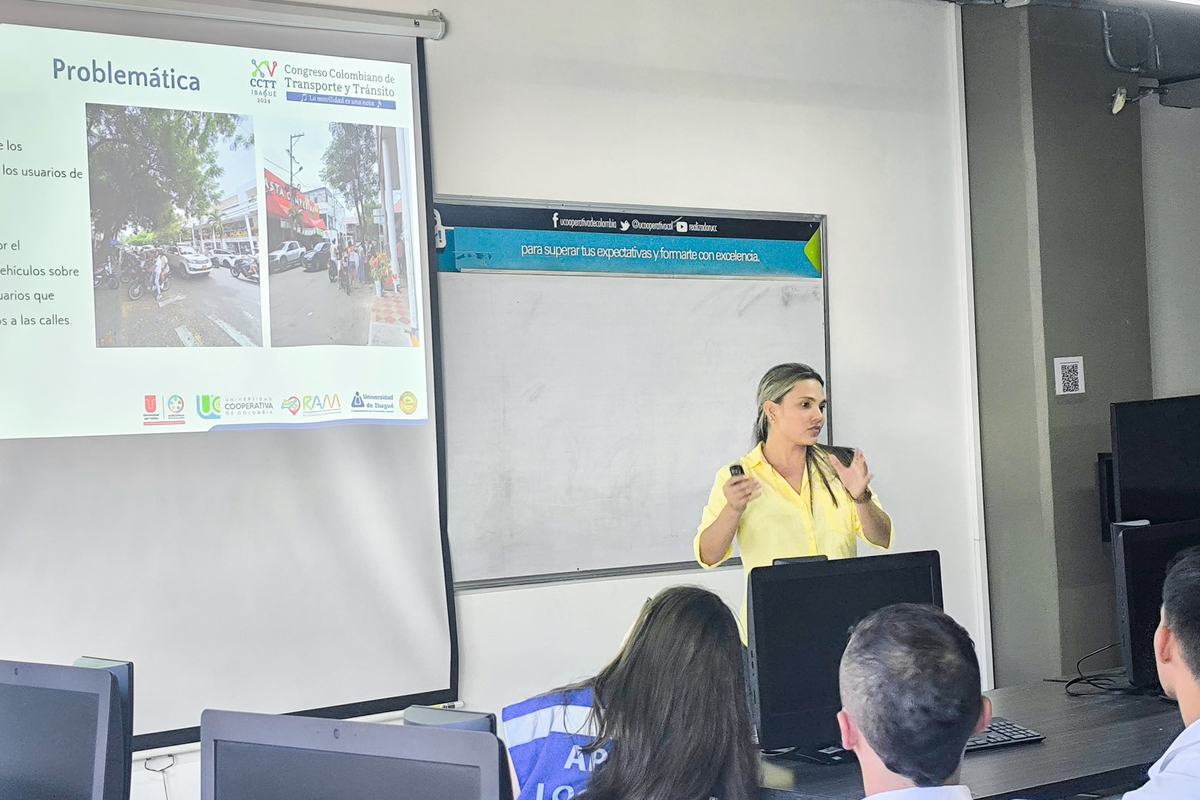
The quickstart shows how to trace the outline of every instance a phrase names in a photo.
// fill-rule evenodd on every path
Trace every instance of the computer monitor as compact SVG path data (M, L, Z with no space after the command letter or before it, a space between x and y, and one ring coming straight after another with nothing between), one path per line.
M206 710L201 717L201 800L373 800L384 797L435 798L442 800L501 800L499 770L501 742L490 733L312 718Z
M107 670L116 680L121 717L122 741L122 757L124 781L122 796L122 800L129 800L131 788L133 741L133 674L134 668L132 662L84 656L76 659L73 666Z
M481 731L496 735L497 731L496 715L489 712L481 712L462 709L451 709L418 705L413 705L404 710L404 725L411 727L433 727L447 729ZM505 800L513 796L511 776L506 751L502 744L500 749L498 766L501 783L501 797Z
M1200 545L1200 519L1181 522L1115 529L1114 560L1116 597L1123 663L1130 681L1134 686L1152 689L1159 686L1152 640L1160 619L1163 586L1168 565L1177 552L1194 545Z
M1098 500L1098 512L1100 524L1101 541L1106 542L1111 541L1111 526L1117 519L1115 500L1115 490L1113 470L1113 456L1111 452L1097 453L1096 470L1096 484Z
M841 749L836 715L841 706L838 679L839 664L852 626L874 610L901 602L942 605L939 554L933 551L760 567L751 570L748 595L749 681L752 710L761 749L793 748L818 760Z
M497 733L496 715L492 713L418 705L414 705L405 709L403 718L405 726L416 727L431 727L488 732L494 735Z
M128 772L125 766L119 697L115 678L107 671L79 667L0 661L0 798L20 798L24 800L122 800Z
M1111 428L1117 521L1146 520L1156 524L1200 518L1200 413L1200 395L1113 404L1111 410Z

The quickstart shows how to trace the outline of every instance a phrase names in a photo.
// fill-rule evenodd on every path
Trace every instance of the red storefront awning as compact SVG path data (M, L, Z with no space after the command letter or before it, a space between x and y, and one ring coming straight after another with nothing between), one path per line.
M266 203L266 209L269 217L282 220L292 220L293 208L298 208L300 212L299 217L301 228L326 231L327 226L320 214L319 208L315 202L282 180L269 170L264 170Z

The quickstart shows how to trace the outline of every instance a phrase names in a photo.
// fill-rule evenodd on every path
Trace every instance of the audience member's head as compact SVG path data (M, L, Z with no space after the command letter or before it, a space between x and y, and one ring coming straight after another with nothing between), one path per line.
M746 703L742 649L737 624L731 610L713 593L697 587L678 586L664 590L647 602L616 658L589 682L594 689L598 726L597 741L611 741L612 757L593 775L584 797L590 800L622 800L629 797L659 800L704 799L716 794L724 800L747 800L757 794L758 754L752 740L752 727Z
M982 696L980 670L970 635L950 617L932 605L898 604L874 612L855 626L841 661L839 678L843 709L838 716L844 747L858 756L867 794L915 786L937 786L956 782L966 742L972 734L985 728L991 716L990 702Z
M1155 635L1154 644L1157 670L1162 688L1168 696L1177 697L1181 685L1188 683L1194 688L1200 681L1200 546L1181 551L1171 562L1164 582L1161 622Z

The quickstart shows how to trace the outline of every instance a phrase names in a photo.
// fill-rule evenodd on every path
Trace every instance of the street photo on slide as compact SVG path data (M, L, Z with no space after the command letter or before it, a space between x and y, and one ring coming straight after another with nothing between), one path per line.
M412 154L411 134L407 130L382 126L304 119L289 120L269 119L258 126L258 145L264 157L263 192L266 215L267 268L269 272L270 336L272 347L331 345L417 346L420 338L412 296L408 227L415 219L406 171Z
M263 343L262 302L259 278L258 183L256 179L253 127L249 116L133 106L86 105L96 343L98 347L261 347Z

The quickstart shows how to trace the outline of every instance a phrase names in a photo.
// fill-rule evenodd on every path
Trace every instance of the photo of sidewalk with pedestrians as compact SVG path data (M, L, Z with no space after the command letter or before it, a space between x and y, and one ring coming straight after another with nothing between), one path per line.
M258 276L258 183L256 179L253 128L249 116L143 107L88 104L86 108L96 337L97 347L261 347L263 343L262 300Z
M405 157L412 154L408 131L388 127L314 120L271 120L259 124L258 143L264 158L263 191L265 202L271 345L275 347L323 345L416 346L421 341L410 291L412 270L406 209L414 208L406 192Z

